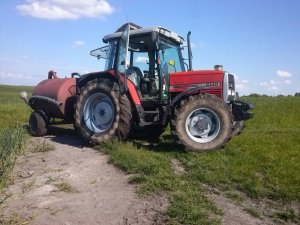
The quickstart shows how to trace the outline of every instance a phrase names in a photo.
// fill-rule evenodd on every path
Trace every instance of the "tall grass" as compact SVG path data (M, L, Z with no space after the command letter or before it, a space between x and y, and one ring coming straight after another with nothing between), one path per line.
M31 94L33 88L24 86L18 87L16 86L0 85L0 194L2 188L6 186L12 178L12 173L15 162L17 156L23 152L26 138L26 130L23 129L21 125L27 122L31 111L29 107L18 97L20 91L24 90Z
M22 128L3 128L5 129L0 129L0 194L2 189L2 188L6 186L12 178L12 174L16 158L19 154L23 152L25 143L26 131Z

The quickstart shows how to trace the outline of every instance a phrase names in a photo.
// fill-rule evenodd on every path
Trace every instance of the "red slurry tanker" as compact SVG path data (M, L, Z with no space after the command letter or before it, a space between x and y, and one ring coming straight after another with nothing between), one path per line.
M162 27L143 28L131 23L127 23L120 27L115 33L105 36L102 41L108 45L92 51L90 55L107 60L103 71L84 74L72 73L71 78L57 78L55 71L50 71L47 79L39 83L35 88L32 96L26 101L33 110L29 120L30 131L35 136L45 135L54 118L60 118L65 123L73 123L75 128L82 137L92 143L100 143L115 137L120 139L133 138L146 138L156 140L164 131L168 124L177 143L184 146L187 150L202 151L217 149L223 146L236 134L241 132L247 119L251 118L252 114L248 111L252 106L239 100L235 88L235 79L234 75L223 70L222 66L218 65L212 70L193 70L190 37L190 31L187 36L188 64L183 57L182 52L184 39L174 32ZM20 97L25 97L23 92Z

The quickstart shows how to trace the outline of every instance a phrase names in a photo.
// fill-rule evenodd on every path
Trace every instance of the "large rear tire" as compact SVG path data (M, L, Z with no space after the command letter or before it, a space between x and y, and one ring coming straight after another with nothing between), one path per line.
M123 94L120 98L120 119L119 126L117 131L117 135L120 140L123 140L127 138L129 134L131 128L132 120L132 112L131 103L127 95L125 94Z
M31 132L33 136L44 136L47 132L47 124L45 116L42 112L37 111L33 111L35 112L32 112L30 117L29 120L29 126L30 132Z
M199 152L217 149L223 147L230 140L232 132L232 115L228 107L221 99L214 95L201 93L201 94L189 97L181 101L179 105L174 111L171 121L171 131L175 138L178 144L185 146L187 150L195 151Z
M75 125L78 129L79 134L86 140L93 143L100 143L108 140L116 136L116 133L119 127L120 117L119 89L116 83L111 84L106 80L102 79L100 80L94 80L90 81L82 88L79 96L77 102L75 109Z

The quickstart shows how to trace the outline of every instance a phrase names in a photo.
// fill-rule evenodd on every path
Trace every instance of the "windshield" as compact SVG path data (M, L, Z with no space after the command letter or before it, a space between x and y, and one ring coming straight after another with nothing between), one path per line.
M160 45L160 49L159 53L162 67L167 67L169 73L172 72L180 72L184 71L184 67L181 53L180 46L177 46L170 43L165 42L161 42Z

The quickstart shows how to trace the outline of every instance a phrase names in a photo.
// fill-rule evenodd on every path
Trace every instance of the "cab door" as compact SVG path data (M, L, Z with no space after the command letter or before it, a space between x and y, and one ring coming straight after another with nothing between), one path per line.
M130 26L129 23L121 35L118 44L117 54L116 67L116 74L118 75L118 79L120 87L120 93L122 94L127 91L127 82L122 82L125 81L126 81L126 72L128 64L128 56L129 36ZM124 76L124 79L121 78L121 76Z

